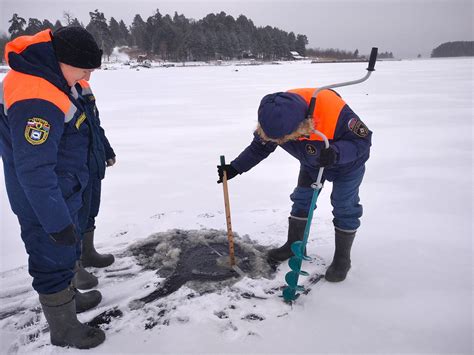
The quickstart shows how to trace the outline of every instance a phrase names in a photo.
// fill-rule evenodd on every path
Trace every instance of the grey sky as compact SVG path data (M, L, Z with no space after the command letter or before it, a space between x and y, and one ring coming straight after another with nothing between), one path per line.
M158 8L161 14L172 14L176 11L188 18L200 19L209 13L223 11L235 17L243 13L258 26L271 25L287 31L306 34L309 40L308 47L337 48L348 50L359 49L359 53L368 53L373 45L379 47L379 51L392 51L396 57L414 57L419 53L427 57L433 48L444 42L459 40L473 40L473 0L311 0L242 0L238 1L230 0L180 1L129 0L0 0L0 31L6 32L9 26L8 21L14 12L25 18L33 17L53 21L58 19L63 20L63 12L68 11L86 25L89 21L89 12L98 9L109 19L113 17L124 20L128 26L137 12L146 20Z

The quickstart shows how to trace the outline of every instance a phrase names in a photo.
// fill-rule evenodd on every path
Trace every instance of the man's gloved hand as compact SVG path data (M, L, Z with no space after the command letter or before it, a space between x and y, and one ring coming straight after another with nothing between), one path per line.
M337 153L330 145L329 148L325 148L320 152L319 161L319 165L322 167L327 167L331 166L335 164L337 160Z
M224 171L225 171L227 176L227 179L228 181L240 173L231 165L229 164L223 165L225 166L219 165L217 166L218 170L219 180L218 179L217 183L222 183Z
M51 239L57 244L63 246L71 246L76 244L77 239L77 235L74 224L70 224L60 232L50 234Z
M116 157L112 157L114 158L107 159L106 162L106 167L110 167L114 165L116 162Z

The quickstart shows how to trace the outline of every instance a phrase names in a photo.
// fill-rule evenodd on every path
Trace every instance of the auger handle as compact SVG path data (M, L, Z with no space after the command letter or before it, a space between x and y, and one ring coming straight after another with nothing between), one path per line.
M375 71L375 65L377 57L378 49L379 48L373 47L371 51L370 57L369 60L369 64L367 70L370 72Z
M321 182L324 169L324 167L320 167L318 172L318 176L316 181L310 185L314 189L320 189L322 188L322 184ZM321 132L315 129L313 129L313 133L317 134L319 136L323 139L325 146L326 149L329 148L329 142L326 136Z
M356 80L338 83L327 85L319 88L315 90L310 101L307 117L312 119L314 111L316 102L316 98L318 93L323 90L352 85L357 84L363 82L368 79L373 71L375 71L375 65L377 57L378 48L373 47L370 54L369 63L367 70L368 71L364 77L360 79Z

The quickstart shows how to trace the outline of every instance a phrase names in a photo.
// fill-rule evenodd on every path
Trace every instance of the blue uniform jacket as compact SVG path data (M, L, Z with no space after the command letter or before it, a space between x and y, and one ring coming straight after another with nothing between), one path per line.
M82 193L87 185L89 177L88 164L89 137L90 131L84 108L73 95L62 74L52 46L50 30L45 30L33 36L20 37L9 43L6 48L6 58L11 69L2 82L0 96L0 151L2 158L7 192L13 212L19 217L20 223L39 223L47 233L58 233L74 222L75 215L82 205Z
M354 113L346 103L342 109L339 115L333 139L329 140L330 145L336 150L338 157L336 164L324 170L323 178L332 181L338 176L346 174L356 169L362 165L368 160L371 143L372 132L366 127L355 113ZM281 145L284 150L300 161L302 169L306 170L312 176L316 178L319 167L319 155L324 146L324 141L304 139L302 140L291 141ZM243 173L249 170L271 154L279 146L273 142L265 142L255 131L253 141L231 164L239 173Z
M115 157L115 153L105 134L105 132L101 125L99 113L96 104L95 96L93 94L89 86L86 82L82 81L74 86L76 91L77 89L79 103L81 104L86 114L90 131L90 138L89 161L90 178L102 180L105 176L106 164L106 160L111 159Z

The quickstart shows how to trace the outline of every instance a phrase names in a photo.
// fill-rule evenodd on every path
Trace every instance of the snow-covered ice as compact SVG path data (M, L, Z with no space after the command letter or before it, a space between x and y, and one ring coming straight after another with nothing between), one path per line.
M466 353L473 353L472 205L473 63L472 58L379 62L372 77L362 84L337 90L374 133L371 157L360 193L365 212L353 248L353 266L346 281L336 285L321 280L292 306L283 303L277 293L265 293L284 284L285 263L272 279L246 279L218 291L200 295L187 287L135 311L127 307L130 301L144 295L162 279L152 270L143 270L126 251L128 246L153 234L177 228L185 230L226 229L222 186L217 184L216 166L222 153L229 162L251 141L259 100L267 93L301 87L311 87L363 77L366 64L319 64L299 63L240 67L228 66L100 71L94 73L91 81L106 132L117 154L117 164L106 172L96 238L100 250L118 254L117 262L107 270L96 271L104 299L100 307L80 315L83 322L117 306L124 314L105 325L108 340L90 353ZM77 351L48 346L49 335L26 269L27 260L15 217L10 210L1 173L0 182L1 233L0 246L0 314L16 308L18 313L0 320L0 353L73 353ZM278 245L285 240L291 193L297 181L298 162L280 149L253 170L229 182L233 230L262 245ZM329 183L320 195L307 251L316 261L305 268L312 272L323 272L334 250Z

